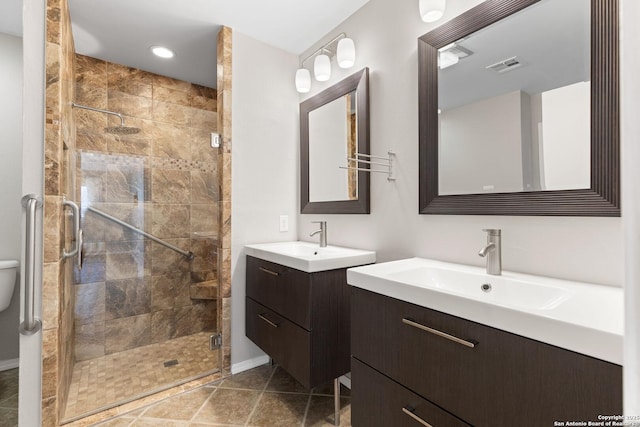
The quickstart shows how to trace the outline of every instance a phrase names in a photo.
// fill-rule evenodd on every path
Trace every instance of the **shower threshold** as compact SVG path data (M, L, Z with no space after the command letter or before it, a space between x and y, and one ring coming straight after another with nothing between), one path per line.
M80 419L180 385L214 373L219 372L219 350L211 351L208 344L211 332L199 333L108 355L93 359L74 363L62 424L69 423Z

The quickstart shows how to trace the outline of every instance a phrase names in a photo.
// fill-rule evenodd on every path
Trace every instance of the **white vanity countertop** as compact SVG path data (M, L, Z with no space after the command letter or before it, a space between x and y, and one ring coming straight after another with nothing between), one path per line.
M614 287L556 279L503 271L501 276L488 276L483 268L418 258L408 259L352 268L347 271L347 280L350 285L483 324L610 362L622 365L623 354L624 312L623 289ZM491 290L487 292L481 289L483 284L491 284Z
M297 241L281 242L245 245L245 253L254 257L310 273L370 264L376 262L376 252L328 245L322 248L316 243Z

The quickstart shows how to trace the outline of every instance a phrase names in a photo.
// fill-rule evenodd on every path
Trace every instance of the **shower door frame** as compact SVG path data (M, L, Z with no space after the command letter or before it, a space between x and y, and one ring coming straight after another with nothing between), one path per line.
M22 194L35 194L42 198L44 191L44 119L45 69L44 61L45 43L45 26L46 4L44 0L38 1L25 1L23 7L23 143ZM19 426L38 426L42 424L41 407L42 388L41 384L42 362L42 330L32 335L20 335L19 388ZM34 292L35 304L35 318L41 318L42 312L43 222L43 209L39 208L36 217L36 255L34 270L35 287ZM23 239L20 281L21 307L24 307L24 279L25 275L24 244ZM24 320L24 313L21 308L20 322ZM22 225L25 230L24 215Z

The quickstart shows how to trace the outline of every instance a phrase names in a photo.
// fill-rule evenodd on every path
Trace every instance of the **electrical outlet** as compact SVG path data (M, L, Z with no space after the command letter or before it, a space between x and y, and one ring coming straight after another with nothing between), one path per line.
M286 232L289 230L289 226L288 219L289 221L288 215L281 215L279 218L279 231L282 232Z

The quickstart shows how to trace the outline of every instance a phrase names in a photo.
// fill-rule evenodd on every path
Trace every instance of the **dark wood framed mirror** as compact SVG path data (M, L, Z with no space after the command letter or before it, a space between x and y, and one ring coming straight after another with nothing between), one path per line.
M355 169L358 163L346 159L356 157L356 153L370 154L369 129L369 118L368 67L360 71L306 100L300 104L300 172L301 214L370 214L370 173ZM358 168L368 169L368 165L361 163ZM353 168L347 170L340 166Z
M440 108L443 101L439 98L439 81L447 65L439 64L439 53L473 38L478 34L489 31L497 24L513 19L549 2L563 3L563 0L488 0L419 38L418 43L419 65L419 213L424 214L486 215L603 216L620 216L619 87L619 53L618 0L591 0L586 2L587 35L585 41L586 72L588 76L586 96L586 131L585 184L558 189L554 188L538 184L527 184L527 173L530 178L537 173L531 166L522 166L524 178L521 189L500 190L492 185L486 185L469 171L479 188L466 191L444 191L440 181L443 175L443 141L440 134L444 110ZM501 62L484 64L478 73L492 72L496 65L507 67L520 60L526 66L509 74L514 76L527 68L527 57L522 60L514 56ZM469 154L464 161L481 163L480 167L500 169L499 158L503 156L500 151L489 160L482 161ZM547 24L537 24L538 33L532 40L542 40L551 27ZM464 63L470 49L463 49L454 63ZM510 43L514 37L502 36L492 38ZM552 47L542 53L550 56L555 52ZM568 142L572 137L565 131L564 140ZM556 40L557 46L562 46L565 40ZM572 33L565 30L564 37Z

